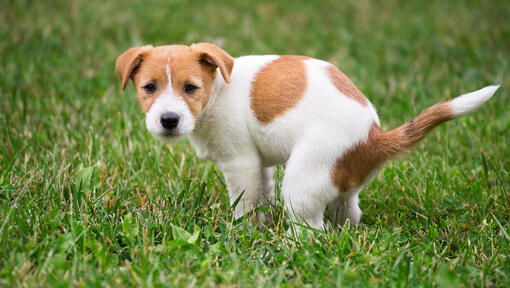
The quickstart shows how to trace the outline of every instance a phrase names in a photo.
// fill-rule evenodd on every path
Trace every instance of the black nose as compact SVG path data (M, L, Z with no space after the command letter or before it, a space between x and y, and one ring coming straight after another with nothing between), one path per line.
M179 117L176 113L172 112L167 112L162 115L160 121L163 127L169 130L173 129L176 127L177 127L179 121Z

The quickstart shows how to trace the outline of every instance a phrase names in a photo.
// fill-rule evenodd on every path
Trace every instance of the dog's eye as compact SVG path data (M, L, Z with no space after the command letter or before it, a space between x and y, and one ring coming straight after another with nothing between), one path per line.
M146 92L146 93L151 94L155 92L156 90L156 84L154 83L150 83L148 84L143 87Z
M197 87L192 84L188 83L184 86L184 89L185 93L190 94L194 93L196 91Z

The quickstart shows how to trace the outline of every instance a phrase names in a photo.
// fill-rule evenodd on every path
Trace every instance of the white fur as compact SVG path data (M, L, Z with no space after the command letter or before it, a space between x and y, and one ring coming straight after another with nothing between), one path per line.
M500 86L501 85L491 85L493 86L488 86L473 92L468 93L457 97L453 99L449 102L450 106L452 108L454 115L452 116L456 117L464 115L474 110L485 102L490 99Z
M179 136L190 133L194 128L195 124L195 120L188 106L181 96L173 90L169 65L167 64L166 69L168 80L168 84L164 92L162 92L152 105L146 115L146 126L149 132L160 139L167 141L172 140L177 140ZM165 130L161 124L160 120L162 115L168 112L173 112L179 115L179 124L172 132L172 137L168 137L164 134Z

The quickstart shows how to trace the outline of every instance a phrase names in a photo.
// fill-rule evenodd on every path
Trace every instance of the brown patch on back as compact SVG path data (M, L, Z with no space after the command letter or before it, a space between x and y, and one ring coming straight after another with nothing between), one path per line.
M367 105L368 102L366 98L363 94L345 74L333 65L331 65L327 68L330 79L338 91L358 102L363 105Z
M263 124L268 124L276 118L297 105L302 98L306 89L307 81L305 64L302 61L310 58L302 56L292 56L282 56L268 64L259 71L252 83L252 87L250 96L251 100L251 108L259 122Z
M365 141L358 143L344 153L337 161L331 172L332 183L342 192L346 192L353 188L358 187L363 184L372 171L379 166L386 160L385 153L381 153L377 137L381 132L380 126L373 122L369 132L368 137Z

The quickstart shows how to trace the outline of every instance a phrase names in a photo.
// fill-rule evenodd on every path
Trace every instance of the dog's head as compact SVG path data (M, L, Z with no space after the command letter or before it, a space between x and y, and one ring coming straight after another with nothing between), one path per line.
M149 45L129 49L116 59L116 70L122 82L121 88L125 89L128 80L132 79L136 88L137 97L142 110L146 116L146 124L148 131L160 139L171 140L191 132L195 127L196 122L209 101L211 94L211 87L219 69L224 81L229 83L234 63L234 59L222 49L212 44L206 43L200 43L189 46L175 45L153 47Z

